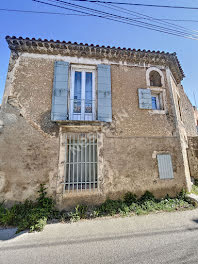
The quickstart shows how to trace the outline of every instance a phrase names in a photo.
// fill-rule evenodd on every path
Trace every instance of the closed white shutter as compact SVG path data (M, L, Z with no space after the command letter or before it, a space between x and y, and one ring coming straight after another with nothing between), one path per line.
M158 156L157 154L158 165L159 175L160 179L172 179L174 178L173 171L171 155L169 154L159 154Z

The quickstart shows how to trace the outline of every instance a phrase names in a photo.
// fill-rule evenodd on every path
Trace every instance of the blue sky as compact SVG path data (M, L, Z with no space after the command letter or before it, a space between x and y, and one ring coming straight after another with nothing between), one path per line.
M195 103L193 92L195 93L198 105L198 41L185 39L132 26L102 19L93 17L77 16L70 16L30 14L3 12L0 11L0 98L0 103L3 94L10 52L7 46L5 39L6 35L38 38L70 41L75 42L79 42L130 48L156 50L172 52L176 52L184 71L186 77L182 83L188 96L193 104ZM139 12L159 18L186 19L193 19L198 20L198 10L167 9L144 7L125 7L134 11ZM69 11L47 6L27 0L8 0L0 2L0 8L19 9L27 10L44 11L70 13ZM130 2L156 4L163 4L193 6L198 6L198 2L191 0L133 0L135 1L126 0ZM198 31L198 23L183 23L182 21L181 25ZM90 7L95 7L91 3Z

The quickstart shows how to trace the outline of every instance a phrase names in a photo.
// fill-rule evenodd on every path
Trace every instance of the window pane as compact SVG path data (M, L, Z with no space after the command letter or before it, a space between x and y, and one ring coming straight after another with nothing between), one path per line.
M157 98L156 97L152 97L152 109L157 109Z
M92 113L92 73L90 72L86 72L85 90L85 113Z
M74 90L74 107L73 112L76 113L81 113L81 95L82 79L82 73L80 72L75 71L75 75Z

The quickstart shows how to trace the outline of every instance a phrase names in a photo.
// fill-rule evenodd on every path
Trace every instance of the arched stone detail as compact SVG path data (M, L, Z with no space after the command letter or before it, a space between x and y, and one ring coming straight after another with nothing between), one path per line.
M153 71L155 71L159 73L161 77L161 86L159 87L165 87L164 75L160 69L156 67L151 67L147 69L146 74L146 78L147 86L150 86L148 87L152 86L150 83L150 73Z

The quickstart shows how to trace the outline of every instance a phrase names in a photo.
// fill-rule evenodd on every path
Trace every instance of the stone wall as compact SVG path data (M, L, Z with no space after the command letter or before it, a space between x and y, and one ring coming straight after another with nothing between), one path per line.
M190 137L189 140L188 157L190 169L191 175L194 179L198 179L198 136L196 137Z
M68 122L58 125L50 121L51 102L53 79L53 69L54 61L62 59L71 63L90 64L96 65L105 62L100 59L89 59L23 53L18 56L11 57L4 98L0 116L0 172L1 188L0 199L5 200L8 204L17 201L22 201L27 198L35 198L40 183L46 183L50 194L56 199L59 208L65 208L81 202L90 203L100 203L108 197L117 198L127 191L132 191L139 195L148 190L152 191L158 198L167 194L174 195L183 188L187 188L187 181L180 137L177 131L177 122L170 87L164 67L160 67L164 75L165 83L164 89L165 93L165 110L160 113L149 110L139 109L138 98L138 88L147 88L146 77L147 66L130 65L122 62L115 63L104 61L111 64L112 78L112 102L113 122L109 124L99 123L95 125L90 125ZM67 194L63 192L63 186L64 174L62 170L61 149L61 137L69 130L74 133L87 132L97 132L100 138L99 159L100 172L99 177L99 189L96 193L91 192ZM172 180L159 180L156 153L170 153L172 157L174 176Z
M194 116L194 110L192 105L189 99L185 93L183 87L181 86L179 86L179 93L181 101L182 118L183 124L184 125L187 136L191 137L196 136L197 136L197 132L196 127Z

